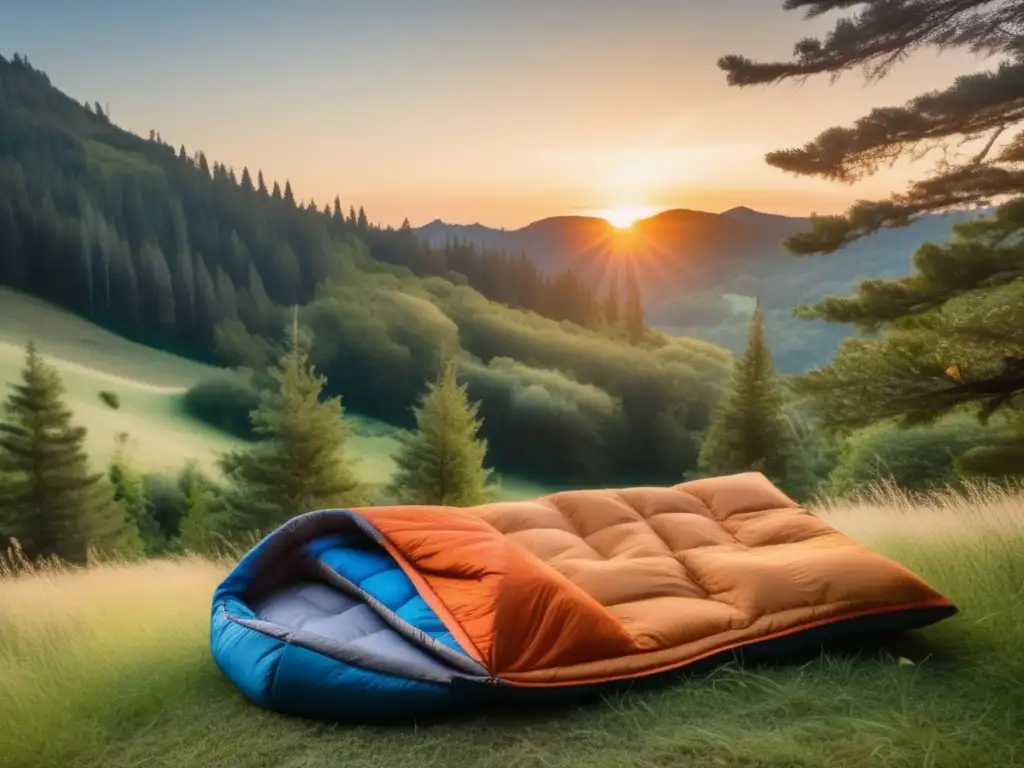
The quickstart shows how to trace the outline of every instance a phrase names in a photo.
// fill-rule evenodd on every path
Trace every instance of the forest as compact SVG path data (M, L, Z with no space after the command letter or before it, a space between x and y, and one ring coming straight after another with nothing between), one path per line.
M739 357L709 342L671 336L647 327L637 277L628 270L601 293L579 273L541 274L524 255L497 253L454 241L432 247L418 240L408 223L397 229L375 225L357 204L300 202L291 184L209 160L201 150L176 149L153 130L146 139L116 127L99 103L80 103L54 88L45 74L17 55L0 61L0 284L46 299L127 337L189 357L249 372L248 384L226 377L201 383L184 400L191 413L248 440L249 450L223 457L224 485L185 469L179 478L139 478L122 454L103 476L90 474L55 375L30 345L22 374L0 417L0 490L9 496L7 527L18 528L16 509L33 505L30 457L46 452L34 443L31 413L50 414L55 467L74 467L77 474L51 487L64 508L93 516L94 541L124 541L154 554L186 535L205 541L210 518L221 533L253 532L323 502L368 503L397 497L429 503L486 499L490 472L513 473L562 487L676 483L686 478L758 468L799 500L856 490L863 479L892 479L909 491L956 484L974 476L1001 480L1021 474L1020 369L1021 249L1006 239L1024 225L1024 205L1008 202L992 218L958 224L950 243L919 248L911 277L866 280L856 295L796 308L797 315L860 327L866 335L845 340L830 362L796 377L779 375L765 337L765 312L759 304L745 323L746 347ZM344 462L345 412L364 414L408 430L400 476L382 497L372 498ZM440 486L428 478L441 444L461 446L453 463ZM57 552L59 514L51 529L36 531L33 553ZM791 236L793 251L814 252L806 234ZM83 559L80 541L64 556ZM294 484L304 467L309 481Z

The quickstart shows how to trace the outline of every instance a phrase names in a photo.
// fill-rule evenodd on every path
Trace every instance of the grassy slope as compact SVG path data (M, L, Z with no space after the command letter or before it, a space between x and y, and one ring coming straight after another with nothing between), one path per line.
M208 651L208 599L224 568L198 559L101 568L75 574L46 573L0 583L0 714L3 766L308 766L428 766L641 768L699 766L933 766L1019 766L1024 739L1024 497L992 496L986 498L946 499L926 509L891 500L875 505L822 510L838 528L910 566L958 603L963 613L884 653L816 658L805 664L746 670L731 668L654 691L636 692L592 705L516 716L476 715L467 721L402 727L318 725L261 711L245 703L214 667Z
M136 464L144 471L175 470L192 458L209 471L215 471L214 462L219 454L244 443L186 414L180 404L185 391L200 380L227 372L130 341L44 301L0 287L0 389L5 393L7 383L19 380L27 339L33 338L48 361L58 368L68 392L67 400L79 424L88 428L87 449L96 461L106 463L113 451L117 432L129 432ZM350 452L358 458L360 475L370 484L385 484L395 469L392 456L398 445L390 426L354 415L355 429L350 442ZM518 478L505 478L501 484L504 498L538 495L546 491L543 487ZM106 389L118 393L122 406L116 411L107 407L97 395Z

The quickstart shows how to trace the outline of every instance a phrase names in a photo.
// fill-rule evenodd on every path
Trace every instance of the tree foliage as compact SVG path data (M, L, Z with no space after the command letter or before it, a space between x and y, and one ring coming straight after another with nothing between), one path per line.
M276 387L263 391L259 405L251 414L254 432L261 441L248 450L231 452L222 457L221 467L232 485L227 491L225 499L234 529L266 532L298 514L317 509L358 506L368 502L366 490L358 480L345 450L348 433L340 398L319 399L326 380L309 365L307 352L297 345L270 371Z
M845 340L831 362L796 379L797 390L819 402L826 425L837 428L862 427L883 419L898 418L903 425L924 424L959 408L972 408L984 421L999 410L1019 408L1024 394L1024 277L1024 198L1002 205L993 219L959 224L949 243L923 245L914 256L915 272L903 279L866 281L854 297L828 299L801 312L836 322L851 322L868 331L885 331L881 336Z
M485 503L491 497L489 485L490 470L484 466L487 450L487 441L476 437L482 425L478 416L479 404L470 401L465 386L458 384L455 361L448 361L443 367L441 377L429 385L418 406L414 409L417 426L417 432L404 434L395 459L397 469L389 490L400 503L467 506Z
M196 148L171 147L156 130L147 138L131 134L52 87L46 76L23 61L0 60L0 241L0 280L139 341L203 361L265 369L278 362L286 309L299 304L304 322L316 326L317 339L309 358L329 379L327 395L343 395L350 410L406 428L424 381L437 377L441 347L457 352L467 368L490 373L467 381L486 421L488 443L507 471L566 482L654 482L671 479L695 462L697 441L728 369L729 354L705 343L669 339L641 327L642 307L634 306L633 336L644 341L634 349L619 339L625 332L606 323L600 299L583 272L543 273L526 256L493 252L456 240L429 248L410 226L391 228L374 224L370 212L340 196L326 211L304 202L298 185L268 179L255 166L240 174ZM218 398L242 401L243 391L213 386L188 403L216 425L252 438L246 424L216 408ZM560 419L544 424L545 451L523 451L538 439L514 423L527 411L532 430L543 413ZM544 381L523 394L526 379ZM576 455L564 455L565 444L580 448ZM516 376L503 364L514 359Z
M181 521L179 536L176 541L178 548L183 551L201 555L214 555L222 542L222 531L220 523L212 509L212 499L210 490L201 482L191 484L187 499L187 510Z
M785 10L804 9L808 19L831 12L858 10L837 20L831 32L823 39L807 38L795 44L793 60L786 62L755 62L741 55L722 56L718 66L727 73L729 85L744 87L826 74L834 76L861 67L870 81L880 79L912 53L922 49L964 49L998 61L992 70L960 77L944 90L922 94L902 106L878 107L850 127L831 127L803 147L768 153L767 163L792 173L853 183L901 157L916 157L942 150L932 175L883 201L859 201L843 216L814 217L811 230L789 237L788 247L798 255L833 251L881 227L903 226L922 214L990 203L1024 190L1024 59L1021 54L1024 6L1013 0L785 0ZM954 143L971 143L970 151L954 152Z
M698 466L703 475L722 475L754 470L760 471L790 494L799 497L809 493L809 473L793 423L786 411L786 402L764 337L763 316L759 306L751 318L747 350L736 366L732 389L719 405L700 451Z
M70 563L84 563L91 549L101 553L139 554L143 547L139 534L122 505L115 501L113 490L102 472L92 472L84 446L86 429L73 423L71 412L63 402L64 388L57 370L45 363L34 344L29 341L20 383L12 384L0 418L0 473L6 475L1 519L7 527L4 533L19 540L23 552L30 558L55 557Z
M932 426L900 429L890 422L884 422L856 431L842 440L837 463L830 474L825 490L830 497L854 496L869 490L881 482L890 483L905 491L917 492L961 487L964 477L959 465L960 457L975 449L988 447L992 432L968 417L959 416L944 420Z
M166 549L167 540L152 512L151 504L145 493L143 477L131 463L126 451L129 445L129 436L125 433L120 433L116 436L117 446L107 472L108 479L114 489L114 499L123 507L132 528L138 531L146 555L158 555Z
M857 202L844 216L812 217L810 230L790 236L786 246L795 254L829 253L881 228L904 226L926 213L984 205L1009 196L1019 196L1000 206L993 218L958 224L949 243L924 245L915 253L913 275L900 279L864 281L855 297L826 299L799 313L858 326L876 337L844 340L832 362L801 377L796 386L818 404L827 427L850 429L893 418L903 427L932 422L951 412L971 408L984 424L995 413L1007 413L1015 425L1024 386L1024 169L1024 4L1005 0L785 0L786 10L805 9L808 17L855 8L859 11L838 20L827 38L800 40L791 62L757 63L741 56L725 56L719 62L731 85L748 86L864 67L869 80L881 77L914 50L963 48L999 60L994 70L959 77L948 89L920 95L903 106L878 108L849 128L830 128L802 148L770 152L766 161L784 171L853 183L904 156L919 158L936 148L945 151L932 176L885 200ZM1001 432L990 445L974 447L960 458L961 469L977 474L1024 472L1023 430L1008 440ZM952 141L977 144L969 156L950 152Z

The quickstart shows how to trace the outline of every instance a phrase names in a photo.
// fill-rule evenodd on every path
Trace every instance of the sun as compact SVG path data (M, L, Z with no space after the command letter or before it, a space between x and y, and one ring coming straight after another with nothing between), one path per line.
M650 206L621 205L601 210L597 214L617 229L630 229L636 221L650 216L657 212L657 208Z

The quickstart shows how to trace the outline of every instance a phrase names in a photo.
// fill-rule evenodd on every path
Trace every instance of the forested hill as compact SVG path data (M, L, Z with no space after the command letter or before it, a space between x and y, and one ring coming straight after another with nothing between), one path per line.
M98 103L84 106L53 87L46 76L18 55L10 62L0 58L0 184L0 282L25 289L122 329L141 329L152 338L205 350L215 319L240 317L251 327L259 327L268 301L284 305L308 302L319 282L335 276L345 258L365 269L382 269L368 259L468 284L493 300L591 326L598 305L583 283L571 273L545 277L527 260L484 251L471 244L430 248L421 244L407 226L397 230L373 225L361 207L344 206L337 196L330 204L299 203L288 180L265 180L257 169L234 170L209 160L201 150L175 149L153 130L147 139L113 126ZM143 305L157 308L155 313L141 312Z
M543 276L526 260L486 254L470 246L425 248L408 226L395 231L374 227L359 206L299 204L288 181L265 179L257 168L235 172L194 149L172 147L156 131L144 138L114 126L99 106L85 107L51 85L48 77L20 57L0 61L0 282L50 300L130 337L196 357L259 368L275 355L286 321L282 307L301 304L300 322L313 331L312 360L348 408L403 426L412 424L410 409L445 355L455 355L472 397L480 402L491 464L500 470L565 483L675 482L695 466L700 440L729 374L732 357L723 349L697 340L669 338L644 328L638 298L627 280L624 301L596 300L575 275Z
M809 219L768 214L741 207L720 214L691 210L670 210L636 222L626 236L617 235L609 223L598 217L568 216L547 218L510 231L479 225L451 225L437 220L415 230L425 243L441 244L454 238L488 248L526 254L543 272L554 273L571 265L582 278L599 287L618 257L615 251L627 248L637 253L638 273L648 322L659 329L724 345L738 354L744 346L754 296L758 297L765 312L766 330L777 363L784 372L799 372L824 364L835 352L840 341L852 334L851 326L793 317L796 306L814 304L828 296L853 294L864 279L903 277L911 272L912 255L923 242L945 242L954 223L988 211L926 215L904 228L883 230L855 242L828 257L798 258L787 253L781 243L786 237L809 226Z

